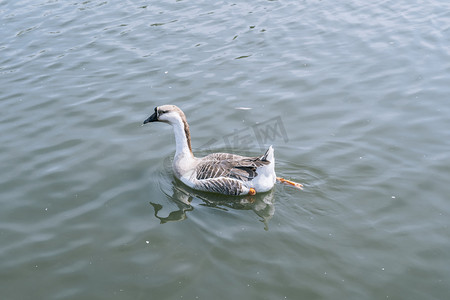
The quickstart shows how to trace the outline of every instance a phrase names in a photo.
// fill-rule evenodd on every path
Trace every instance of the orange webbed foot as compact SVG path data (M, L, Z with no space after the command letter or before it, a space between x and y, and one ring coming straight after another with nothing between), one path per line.
M291 185L301 190L303 190L303 185L299 183L292 181L279 177L276 178L279 182Z

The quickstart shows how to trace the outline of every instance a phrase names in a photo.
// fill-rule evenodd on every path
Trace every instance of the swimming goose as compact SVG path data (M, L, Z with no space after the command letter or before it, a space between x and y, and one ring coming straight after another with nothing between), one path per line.
M195 157L192 152L189 126L183 111L174 105L162 105L155 108L153 114L142 123L145 124L151 122L164 122L172 125L174 131L176 146L176 150L173 162L173 170L176 177L185 184L190 187L197 190L212 192L228 195L253 195L259 192L266 192L272 189L277 179L282 182L293 185L301 189L302 185L282 178L277 178L274 169L274 151L271 145L262 156L256 157L246 157L238 155L225 153L213 153L201 158Z

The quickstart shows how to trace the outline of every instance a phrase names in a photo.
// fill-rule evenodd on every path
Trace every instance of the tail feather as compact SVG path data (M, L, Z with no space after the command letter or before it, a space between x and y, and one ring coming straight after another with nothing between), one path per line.
M274 151L272 145L271 145L265 153L265 154L260 157L260 160L263 161L267 161L272 162L274 159Z

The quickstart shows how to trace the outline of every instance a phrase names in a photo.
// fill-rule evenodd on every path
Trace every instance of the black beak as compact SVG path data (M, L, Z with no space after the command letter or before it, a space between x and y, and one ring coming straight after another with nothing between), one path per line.
M157 114L157 112L155 108L155 112L148 118L142 123L145 124L146 124L146 123L158 121Z

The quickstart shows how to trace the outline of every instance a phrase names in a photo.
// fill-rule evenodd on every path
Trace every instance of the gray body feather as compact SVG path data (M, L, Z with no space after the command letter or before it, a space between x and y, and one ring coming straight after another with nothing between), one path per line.
M239 195L243 193L244 189L244 185L258 176L257 168L270 164L270 163L266 158L267 153L260 157L247 157L225 153L214 153L202 158L196 168L195 177L196 188L207 191L211 191L223 194L232 195Z

